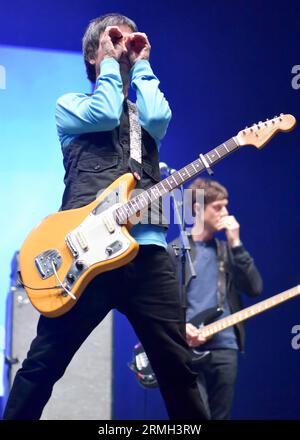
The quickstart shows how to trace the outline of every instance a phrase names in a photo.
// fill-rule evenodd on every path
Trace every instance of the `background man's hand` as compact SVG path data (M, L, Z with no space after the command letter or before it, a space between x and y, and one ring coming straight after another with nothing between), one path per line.
M221 218L218 224L218 230L225 230L226 237L231 248L239 245L240 243L240 226L234 216L230 215Z
M186 338L187 342L190 347L195 347L201 345L205 343L207 339L201 335L200 331L193 325L189 323L187 323L186 326Z
M130 62L132 66L136 61L144 59L149 61L151 47L146 34L137 32L129 35L126 39L125 44L127 49L128 57Z

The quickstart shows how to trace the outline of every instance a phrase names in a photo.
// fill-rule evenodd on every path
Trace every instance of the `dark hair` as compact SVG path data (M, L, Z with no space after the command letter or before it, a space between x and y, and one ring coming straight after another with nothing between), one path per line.
M106 27L120 24L124 24L130 27L134 31L132 32L137 32L137 26L132 20L125 16L117 13L111 13L109 14L103 15L92 20L90 22L84 34L82 41L82 48L86 69L88 79L93 83L97 82L96 81L96 74L95 65L91 64L90 60L95 58L99 45L99 40L100 34L105 31Z
M194 208L194 203L196 203L196 189L204 189L204 208L208 204L218 200L228 199L228 192L226 188L215 180L212 180L203 178L199 178L193 181L189 187L189 189L192 189L192 207L193 215L195 215Z

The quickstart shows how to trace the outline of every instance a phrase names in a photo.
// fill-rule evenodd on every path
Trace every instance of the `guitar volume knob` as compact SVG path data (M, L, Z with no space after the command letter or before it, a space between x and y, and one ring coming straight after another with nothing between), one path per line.
M108 256L112 255L113 251L112 247L108 246L105 251Z
M75 277L73 273L69 273L67 276L68 281L72 283L75 281Z
M84 264L81 260L77 260L75 264L77 269L80 270L82 270L84 268Z

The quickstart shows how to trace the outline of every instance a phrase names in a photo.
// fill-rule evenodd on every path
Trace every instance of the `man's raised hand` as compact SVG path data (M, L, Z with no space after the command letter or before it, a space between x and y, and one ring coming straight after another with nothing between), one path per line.
M122 32L118 26L108 26L104 32L101 36L100 41L101 47L104 54L104 58L114 57L118 62L124 50L124 38Z
M136 61L144 59L145 60L149 60L151 47L146 34L144 33L137 32L131 34L127 36L125 43L127 50L128 57L130 62L132 66Z

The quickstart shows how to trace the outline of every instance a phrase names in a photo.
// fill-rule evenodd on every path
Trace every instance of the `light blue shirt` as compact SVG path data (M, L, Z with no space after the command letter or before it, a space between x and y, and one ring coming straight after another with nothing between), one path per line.
M90 96L80 93L70 93L58 98L55 115L58 134L63 150L77 137L86 133L101 131L109 131L119 126L124 101L123 86L119 64L114 58L106 58L100 63L100 74L97 79L94 93ZM130 72L131 76L131 86L136 92L136 104L138 109L140 124L152 137L159 148L161 140L165 135L171 116L171 111L167 101L159 88L159 81L152 71L149 61L145 60L139 60L133 66ZM132 228L131 235L141 244L154 244L166 247L166 230L158 226L138 224Z

